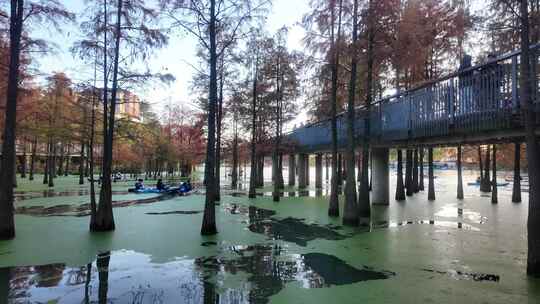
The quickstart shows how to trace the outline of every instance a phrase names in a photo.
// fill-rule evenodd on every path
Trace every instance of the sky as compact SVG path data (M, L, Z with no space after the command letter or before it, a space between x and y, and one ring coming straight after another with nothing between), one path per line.
M152 110L158 114L164 112L164 108L170 104L178 104L193 108L196 97L190 92L190 83L198 61L195 55L198 40L188 34L183 34L178 31L171 34L168 46L155 52L154 56L149 61L149 66L152 72L170 73L176 78L175 82L169 85L158 84L146 87L135 92L146 102L152 105ZM63 72L76 82L81 80L90 79L93 73L92 67L84 64L82 60L73 57L69 50L73 43L80 38L77 25L75 24L66 27L63 33L59 34L46 28L37 29L31 33L35 36L49 40L56 44L55 52L36 59L34 63L39 71L45 76L57 72ZM302 40L305 33L299 24L303 15L309 11L309 0L274 0L271 9L267 15L265 29L270 34L274 33L283 26L289 27L288 43L289 49L303 50ZM61 0L67 9L79 15L85 10L84 0ZM295 120L287 125L286 129L290 128L305 122L308 118L306 110L301 110ZM471 0L473 11L479 12L485 4L485 0ZM304 102L298 101L299 106Z
M145 101L151 104L154 111L159 114L169 104L181 104L187 106L193 106L194 98L190 91L190 81L195 70L192 66L198 64L195 56L197 40L188 34L177 32L171 35L168 46L163 49L156 51L154 56L149 61L149 66L152 72L170 73L177 78L175 82L169 85L154 85L137 92ZM63 33L59 34L48 29L38 29L32 32L35 36L52 41L55 45L55 52L36 59L36 68L45 76L57 72L64 72L75 82L90 78L93 73L91 67L87 66L78 58L74 58L69 50L73 43L81 37L75 24L68 27ZM274 0L270 11L267 17L266 29L270 34L274 33L283 26L289 27L288 44L291 49L302 50L303 29L297 24L309 9L308 0ZM85 10L84 0L61 0L67 9L79 15ZM306 119L305 113L302 113L297 120L301 121Z

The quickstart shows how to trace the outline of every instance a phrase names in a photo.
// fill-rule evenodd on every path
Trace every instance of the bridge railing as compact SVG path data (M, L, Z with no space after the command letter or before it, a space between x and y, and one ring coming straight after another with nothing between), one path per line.
M385 141L392 141L454 135L505 129L521 126L519 92L519 63L520 51L515 51L472 67L456 72L406 91L384 98L374 103L369 111L370 127L369 135L372 140ZM330 120L323 120L295 130L288 136L307 149L315 149L320 146L329 146L331 142ZM540 70L539 55L540 45L534 45L532 51L533 98L540 94L539 74ZM355 137L360 138L365 134L364 125L367 113L365 107L359 107L356 114ZM337 120L338 132L338 145L343 146L346 142L346 120L345 113L340 113ZM540 109L538 98L534 98L536 110Z

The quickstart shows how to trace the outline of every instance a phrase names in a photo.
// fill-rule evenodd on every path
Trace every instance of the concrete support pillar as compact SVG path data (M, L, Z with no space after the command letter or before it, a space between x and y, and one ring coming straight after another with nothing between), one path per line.
M299 188L301 189L306 188L307 185L306 180L306 176L305 172L306 168L306 154L299 154L298 157L298 180Z
M386 148L373 148L372 151L372 156L373 184L373 188L372 203L379 205L389 205L389 150Z
M424 147L422 147L420 148L419 157L419 186L418 184L419 191L424 191Z
M398 148L397 153L397 170L396 189L395 200L398 201L403 201L406 199L405 194L403 176L403 163L402 150Z
M305 173L306 179L305 177L306 183L306 185L310 185L310 169L309 171L310 165L310 155L308 154L306 154L306 156L305 163L306 161L305 168Z
M316 172L315 185L317 189L321 189L322 187L322 154L317 154L315 160Z
M295 156L294 154L290 154L289 157L289 179L288 184L289 186L293 186L295 185L296 169L296 161Z

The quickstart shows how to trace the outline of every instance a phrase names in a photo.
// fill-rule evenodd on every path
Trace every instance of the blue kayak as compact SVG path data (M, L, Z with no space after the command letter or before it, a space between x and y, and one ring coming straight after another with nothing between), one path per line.
M471 182L467 183L467 185L472 186L480 186L480 182ZM501 183L497 183L497 187L498 186L500 187L509 185L509 183L508 182L505 182Z
M160 190L155 188L151 188L135 189L134 188L128 189L128 192L137 193L141 194L144 193L171 193L178 192L180 188L176 187L174 188L169 188Z

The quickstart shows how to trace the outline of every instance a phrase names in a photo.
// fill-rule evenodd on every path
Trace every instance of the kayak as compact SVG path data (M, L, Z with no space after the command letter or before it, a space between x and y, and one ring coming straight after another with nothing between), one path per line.
M471 182L467 183L467 185L472 186L480 186L480 182ZM509 185L509 183L508 182L505 182L501 183L497 183L497 187L498 186L500 187Z
M128 192L141 194L144 193L171 193L178 192L180 189L177 187L173 188L170 188L159 190L155 188L148 188L138 189L132 188L128 189Z

